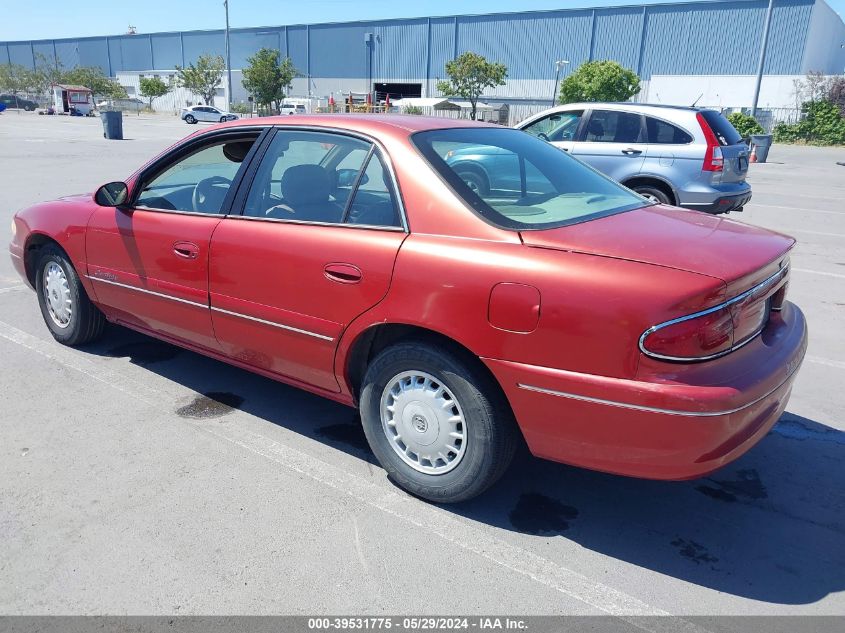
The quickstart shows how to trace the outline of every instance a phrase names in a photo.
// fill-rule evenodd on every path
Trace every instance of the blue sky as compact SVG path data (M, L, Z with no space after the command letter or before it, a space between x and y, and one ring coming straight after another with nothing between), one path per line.
M222 0L179 1L175 0L132 0L121 2L113 0L41 0L23 1L7 0L0 11L0 41L122 34L131 23L140 33L219 28L224 25ZM230 0L230 24L234 27L411 17L540 9L550 9L652 3L647 0L529 0L418 0L414 1L386 0ZM826 0L841 15L845 15L845 0Z

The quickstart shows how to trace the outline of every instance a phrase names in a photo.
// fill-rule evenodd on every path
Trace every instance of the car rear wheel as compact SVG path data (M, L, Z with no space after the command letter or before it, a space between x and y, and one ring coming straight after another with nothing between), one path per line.
M515 451L518 434L509 406L497 385L475 364L450 351L419 341L410 341L392 346L380 352L367 369L360 398L361 417L368 442L379 461L395 484L417 496L438 503L459 502L476 496L493 484L505 471Z
M40 254L36 274L36 289L40 308L45 322L53 337L61 343L71 346L79 345L94 341L102 335L105 327L105 317L90 300L73 267L63 252L56 247L46 246Z
M190 124L194 124L198 121L197 120L194 116L188 114L185 118L186 123Z
M637 185L632 188L635 192L649 200L651 202L658 204L672 204L672 202L667 194L662 190L654 186L648 185Z

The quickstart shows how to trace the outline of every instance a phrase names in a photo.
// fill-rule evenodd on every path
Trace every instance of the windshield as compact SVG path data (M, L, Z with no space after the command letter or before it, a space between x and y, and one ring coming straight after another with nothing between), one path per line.
M647 201L548 143L517 130L489 128L454 128L413 134L412 141L432 166L467 204L486 220L498 226L516 230L553 228L646 206Z

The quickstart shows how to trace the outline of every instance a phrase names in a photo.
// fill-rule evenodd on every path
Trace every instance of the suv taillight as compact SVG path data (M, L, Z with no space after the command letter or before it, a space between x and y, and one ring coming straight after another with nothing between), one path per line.
M724 164L724 160L720 144L714 133L707 122L702 113L698 112L696 118L701 128L707 144L705 155L702 167L703 171L709 171L718 172L723 170Z

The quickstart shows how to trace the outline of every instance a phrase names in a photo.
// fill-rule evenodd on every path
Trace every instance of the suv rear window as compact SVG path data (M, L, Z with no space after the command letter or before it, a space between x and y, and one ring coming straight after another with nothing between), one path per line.
M727 119L718 112L711 110L700 110L701 113L722 146L734 145L740 143L742 138L736 130Z
M648 143L655 144L687 144L693 141L692 136L682 129L665 121L651 117L646 117L646 122Z

